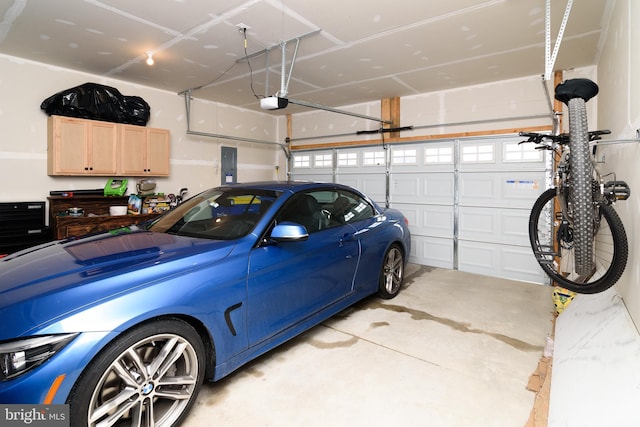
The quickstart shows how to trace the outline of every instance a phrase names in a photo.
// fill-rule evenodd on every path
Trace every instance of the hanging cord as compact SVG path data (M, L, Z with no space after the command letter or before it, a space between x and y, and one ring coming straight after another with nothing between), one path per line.
M231 65L217 77L214 79L205 84L180 92L179 95L183 95L189 92L190 92L201 89L211 86L227 74L236 64L235 62Z
M247 37L247 28L243 28L244 47L245 57L248 66L250 71L250 87L253 94L255 98L259 100L261 98L255 91L253 85L253 71L249 58L247 50L247 44L248 46Z
M239 61L235 61L224 71L220 75L214 79L202 85L180 92L179 95L183 95L188 92L206 88L214 84L228 73ZM259 99L253 88L253 71L248 57L247 50L247 45L248 45L246 33L247 29L242 27L242 31L244 40L244 46L245 58L249 66L251 79L251 89L255 97Z

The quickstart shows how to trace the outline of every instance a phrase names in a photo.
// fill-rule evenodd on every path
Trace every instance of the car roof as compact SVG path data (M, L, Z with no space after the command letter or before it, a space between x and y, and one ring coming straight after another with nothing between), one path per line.
M339 188L354 191L352 188L341 184L305 181L263 181L261 182L254 182L222 185L216 188L225 189L238 189L242 188L249 189L254 189L279 191L296 192L319 188Z

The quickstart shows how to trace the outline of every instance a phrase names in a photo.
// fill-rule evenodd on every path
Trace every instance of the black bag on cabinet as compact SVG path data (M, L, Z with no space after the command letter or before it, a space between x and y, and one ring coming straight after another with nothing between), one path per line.
M115 88L94 83L85 83L85 84L61 91L49 97L42 102L40 108L50 115L57 115L112 122L145 126L150 118L150 105L139 96L124 96Z

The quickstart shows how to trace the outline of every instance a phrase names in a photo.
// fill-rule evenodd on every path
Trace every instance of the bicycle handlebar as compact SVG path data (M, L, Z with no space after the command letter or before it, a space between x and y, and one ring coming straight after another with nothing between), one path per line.
M569 143L570 133L564 133L557 135L548 134L544 133L526 132L520 132L519 135L529 139L520 142L523 143L532 142L536 144L543 145L547 145L543 140L548 140L560 145L564 145ZM589 141L600 140L602 135L610 134L611 130L605 129L604 130L588 131Z

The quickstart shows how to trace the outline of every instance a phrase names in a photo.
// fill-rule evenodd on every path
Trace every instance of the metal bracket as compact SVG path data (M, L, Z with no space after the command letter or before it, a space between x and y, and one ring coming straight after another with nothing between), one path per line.
M568 0L565 12L563 18L556 40L552 54L551 52L551 42L550 38L551 26L551 0L546 0L545 32L545 67L544 80L550 80L557 56L558 51L562 41L565 29L573 3L573 0Z

